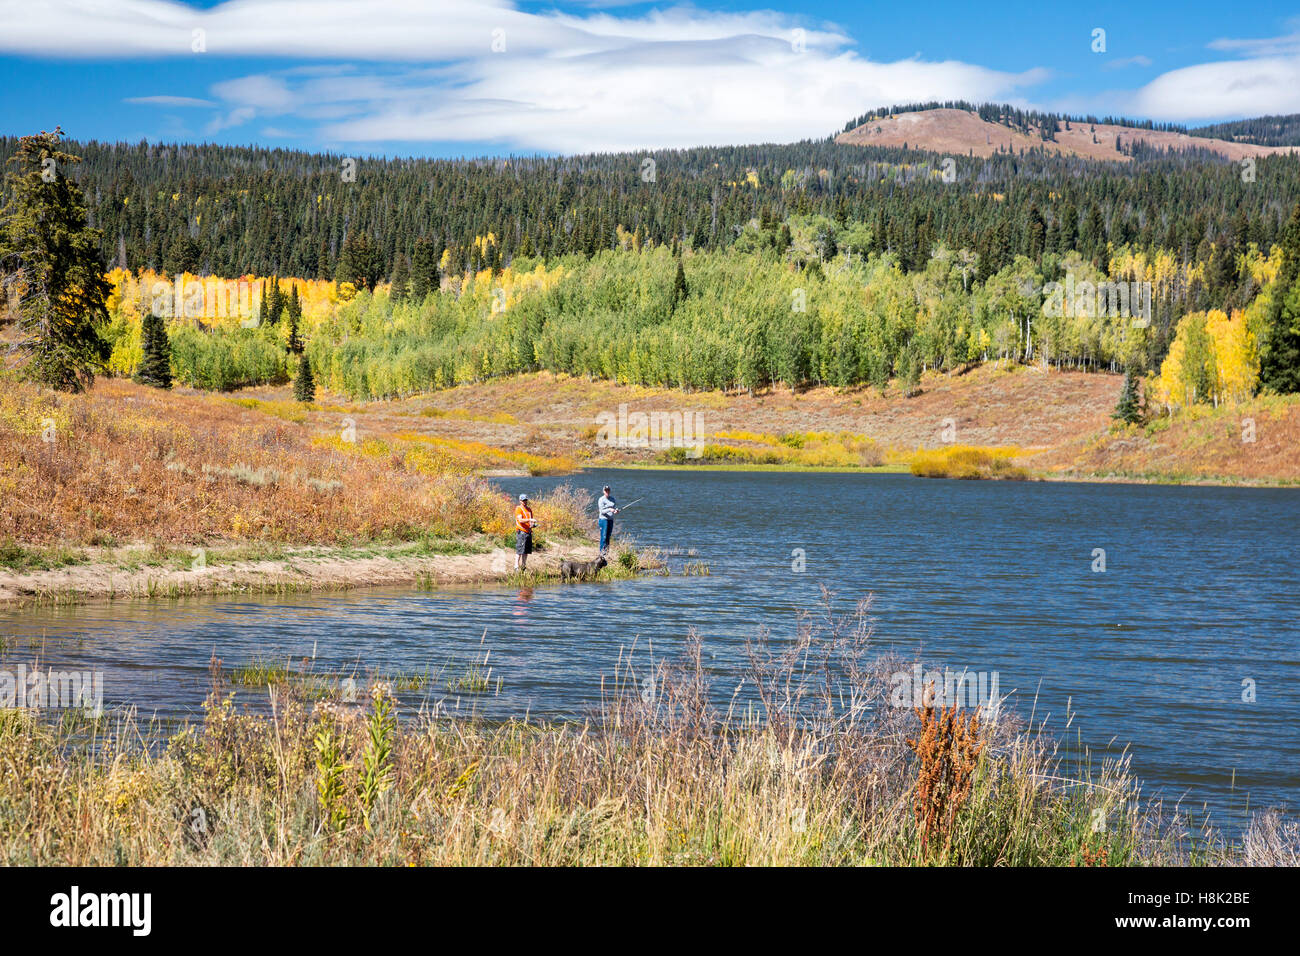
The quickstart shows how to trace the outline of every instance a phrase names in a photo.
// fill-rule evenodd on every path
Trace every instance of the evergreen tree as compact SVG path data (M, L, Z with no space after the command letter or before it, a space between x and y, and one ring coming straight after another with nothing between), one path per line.
M293 389L295 400L301 402L310 403L315 401L316 393L316 387L308 356L303 352L299 357L297 372L293 381Z
M1260 385L1276 393L1300 393L1300 203L1298 203L1283 233L1281 245L1283 259L1273 292L1273 299L1269 312L1261 362Z
M396 264L392 278L390 295L392 302L397 303L404 301L407 297L409 289L410 272L405 254L398 253L396 257Z
M137 382L154 387L165 389L172 388L171 352L169 339L162 316L150 311L142 319L142 357L135 376Z
M1046 243L1046 226L1038 207L1035 203L1029 207L1027 229L1023 237L1026 254L1033 260L1038 260L1042 256Z
M1142 417L1136 377L1131 369L1126 371L1120 398L1112 417L1126 424L1136 424L1141 422Z
M689 294L689 289L684 270L682 260L678 257L674 281L670 297L670 308L675 310L679 303L685 300Z
M286 311L288 327L287 347L291 354L301 354L304 349L304 344L300 336L300 327L302 312L301 303L296 284L291 290Z
M107 320L106 299L111 290L100 251L101 234L88 226L85 205L80 188L66 176L66 168L80 160L61 148L62 129L56 127L55 132L22 137L11 161L19 167L7 177L9 200L0 212L0 272L6 290L14 294L18 319L18 349L27 357L23 373L31 379L63 390L80 391L92 384L94 373L107 360L110 350L98 329Z
M384 271L382 267L382 256L366 233L358 232L348 236L340 253L335 275L335 279L337 283L350 282L358 288L373 289Z
M168 246L163 262L163 272L170 276L178 275L184 273L195 273L199 271L202 254L202 250L198 242L191 237L188 232L181 232Z
M1191 402L1210 402L1216 391L1217 362L1215 357L1213 340L1209 333L1204 314L1197 314L1189 317L1183 359L1183 375L1188 387Z
M329 245L327 240L322 239L320 245L317 255L316 268L316 278L321 279L328 279L332 274L330 263Z
M433 243L429 238L422 237L416 241L412 261L410 294L413 300L418 303L422 303L427 295L439 287L437 268L437 257Z
M1274 392L1283 393L1300 393L1300 279L1293 282L1284 295L1278 290L1279 301L1273 308L1275 317L1269 335L1266 359L1261 370L1261 384Z
M279 322L286 307L285 297L281 291L278 276L273 276L265 283L261 307L261 320L263 324L275 325Z

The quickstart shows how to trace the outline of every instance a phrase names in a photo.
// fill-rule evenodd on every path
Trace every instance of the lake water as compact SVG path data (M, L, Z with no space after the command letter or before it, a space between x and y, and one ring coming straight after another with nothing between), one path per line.
M0 667L31 659L30 643L45 641L44 664L104 670L106 701L167 718L199 715L212 653L230 665L315 656L318 672L430 672L444 675L403 698L489 716L575 717L594 707L623 647L670 657L693 626L704 636L709 664L729 690L740 670L745 637L763 624L779 639L794 632L798 610L814 603L825 583L848 611L859 598L873 593L877 648L952 668L993 674L1017 710L1062 731L1070 711L1069 737L1103 754L1127 748L1147 791L1196 809L1208 803L1218 823L1232 829L1246 809L1300 804L1300 583L1295 554L1300 535L1300 492L1292 490L923 480L904 475L629 470L585 473L567 478L501 478L503 491L538 495L566 481L596 492L608 480L622 501L646 498L621 516L617 531L669 552L671 568L702 561L711 572L589 585L445 590L383 589L281 598L211 598L0 612L0 634L15 635ZM445 682L487 651L499 692L467 696L449 691ZM248 688L240 698L259 704L267 694Z

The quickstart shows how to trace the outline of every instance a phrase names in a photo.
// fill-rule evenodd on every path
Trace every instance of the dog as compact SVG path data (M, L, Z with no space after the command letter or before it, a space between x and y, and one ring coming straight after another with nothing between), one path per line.
M608 564L606 558L602 556L595 560L587 562L581 562L570 560L561 561L560 570L561 580L565 582L593 578L599 570Z

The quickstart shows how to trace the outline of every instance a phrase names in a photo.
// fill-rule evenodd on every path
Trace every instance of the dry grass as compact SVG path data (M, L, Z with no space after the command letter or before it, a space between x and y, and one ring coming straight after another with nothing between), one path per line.
M890 705L888 671L906 668L902 661L872 661L865 611L848 621L818 616L780 646L754 634L744 683L729 703L712 687L700 641L689 641L682 659L669 663L623 657L608 683L604 704L586 723L551 726L514 722L499 727L431 714L398 714L387 685L376 681L355 705L294 694L292 683L276 685L271 718L240 713L214 661L214 685L205 720L174 735L165 751L147 751L129 719L65 719L57 726L28 712L0 712L0 861L11 864L614 864L864 864L1075 865L1235 861L1241 858L1212 839L1181 837L1139 806L1136 787L1123 764L1108 764L1099 774L1069 774L1048 743L1002 716L966 728L979 739L961 805L952 812L942 847L922 853L922 829L913 813L919 766L906 741L919 730L911 707ZM1295 852L1296 835L1276 826L1253 832L1254 859L1278 861Z
M1124 426L1113 423L1088 436L1028 459L1029 466L1063 476L1108 477L1157 480L1294 483L1300 480L1300 396L1261 395L1241 404L1216 408L1204 404L1174 413L1161 415L1142 425Z
M959 374L925 374L920 394L905 398L895 385L883 393L873 387L788 389L779 387L754 393L686 392L541 372L489 380L436 393L440 407L458 408L458 415L423 416L428 397L368 405L368 415L385 419L384 429L395 432L406 430L491 444L546 456L590 457L592 463L650 463L660 456L654 449L610 448L597 445L597 414L614 412L625 402L630 410L700 413L702 425L710 435L751 435L763 442L739 439L714 442L764 452L784 435L848 435L870 440L880 449L914 449L940 446L949 422L962 443L984 446L1051 448L1107 428L1121 388L1122 376L989 364ZM545 428L543 444L528 445L528 428ZM267 397L283 396L285 390L260 390ZM507 415L513 424L492 421ZM854 461L830 461L840 468Z
M0 539L27 545L112 545L136 540L178 544L257 540L308 545L505 533L511 504L473 471L477 449L461 450L458 467L419 454L420 444L381 436L348 443L335 430L322 435L309 422L297 422L290 406L235 403L223 397L163 392L119 380L102 380L86 395L63 395L6 380L0 398ZM543 501L538 508L552 533L578 528L581 518L566 505ZM479 468L493 464L485 450Z

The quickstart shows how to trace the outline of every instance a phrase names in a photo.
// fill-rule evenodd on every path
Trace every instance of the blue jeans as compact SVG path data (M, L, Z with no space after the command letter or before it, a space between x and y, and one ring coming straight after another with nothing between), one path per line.
M599 519L600 537L600 550L602 553L608 550L612 535L614 522L613 518L602 518Z

